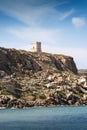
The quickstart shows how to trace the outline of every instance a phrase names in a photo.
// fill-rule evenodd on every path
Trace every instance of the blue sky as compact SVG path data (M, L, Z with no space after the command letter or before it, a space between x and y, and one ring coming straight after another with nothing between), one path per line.
M87 0L0 0L0 46L3 47L21 49L29 50L31 42L36 41L41 41L42 43L42 50L46 52L52 53L63 54L68 55L74 57L74 59L76 63L78 68L85 68L87 69L87 22Z

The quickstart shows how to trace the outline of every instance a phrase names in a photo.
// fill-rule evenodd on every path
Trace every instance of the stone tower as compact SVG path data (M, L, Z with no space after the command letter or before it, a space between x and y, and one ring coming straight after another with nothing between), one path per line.
M41 42L33 42L31 45L31 52L41 52Z

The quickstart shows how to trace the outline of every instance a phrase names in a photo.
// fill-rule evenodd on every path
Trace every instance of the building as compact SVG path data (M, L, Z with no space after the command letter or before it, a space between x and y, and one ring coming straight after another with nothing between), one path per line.
M32 43L31 44L31 52L41 52L41 42L34 42Z

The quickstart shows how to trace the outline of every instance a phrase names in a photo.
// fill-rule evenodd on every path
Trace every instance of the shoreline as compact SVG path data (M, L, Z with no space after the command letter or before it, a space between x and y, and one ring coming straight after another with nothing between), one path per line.
M0 107L0 110L5 109L23 109L36 108L48 108L61 107L82 107L87 106L87 105L51 105L47 106L40 106L28 107L18 108L20 107L15 108L17 107L10 107L12 108L8 107Z

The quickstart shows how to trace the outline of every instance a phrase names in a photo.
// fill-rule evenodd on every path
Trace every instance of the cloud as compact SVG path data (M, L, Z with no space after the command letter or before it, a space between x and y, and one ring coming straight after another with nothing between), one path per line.
M68 3L64 0L60 0L56 1L57 0L52 1L48 0L49 1L41 0L43 1L37 0L37 2L34 0L14 0L16 1L11 0L5 1L7 0L3 0L0 4L0 10L4 12L8 15L15 18L20 21L25 23L30 26L42 26L44 25L42 24L47 22L49 25L54 23L54 25L56 21L63 20L71 15L74 11L75 10L71 9L67 11L62 12L58 10L59 9L54 7L58 6L56 7L63 5L61 4L66 4Z
M76 11L73 9L72 9L68 11L63 13L60 18L60 20L62 20L68 17Z
M72 20L72 24L77 27L80 27L85 25L85 19L83 18L77 17L73 17Z
M16 28L15 29L13 28L8 28L7 31L8 32L12 35L13 33L13 37L14 35L17 39L18 38L22 40L26 40L24 41L29 42L30 41L31 42L40 40L38 41L42 41L42 43L53 44L54 44L54 43L59 41L59 32L62 30L56 29L51 29L53 28L49 29L40 27L30 27L28 28L18 28L20 29ZM55 42L54 40L55 38Z

